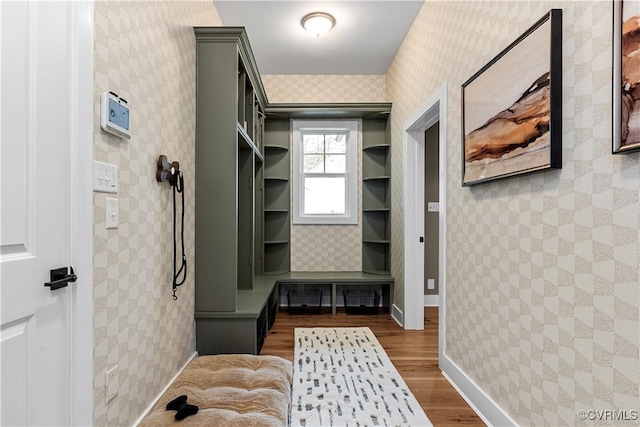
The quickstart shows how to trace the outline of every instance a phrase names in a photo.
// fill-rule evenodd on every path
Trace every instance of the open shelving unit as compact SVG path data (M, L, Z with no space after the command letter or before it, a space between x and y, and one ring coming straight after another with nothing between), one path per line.
M263 271L265 275L276 275L286 273L290 271L290 136L290 121L286 119L270 119L265 122L264 163L264 258Z
M362 272L377 274L390 274L390 188L391 172L390 149L391 151L388 118L381 118L373 120L363 120L363 144L362 175L363 179L362 192Z
M390 226L391 204L390 186L391 176L391 147L389 115L391 111L391 103L355 103L319 104L270 104L265 108L266 114L264 155L265 169L265 242L264 275L275 275L288 272L290 268L290 250L289 233L291 219L290 208L290 120L295 119L357 118L362 120L363 141L362 216L363 239L362 260L362 272L384 276L390 276ZM272 227L279 229L286 221L288 230L277 237L266 231Z

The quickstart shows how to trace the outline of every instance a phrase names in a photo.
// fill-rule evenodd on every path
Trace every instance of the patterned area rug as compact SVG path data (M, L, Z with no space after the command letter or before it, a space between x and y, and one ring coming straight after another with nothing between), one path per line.
M404 426L419 427L432 425L369 327L355 328L295 328L294 370L290 426Z

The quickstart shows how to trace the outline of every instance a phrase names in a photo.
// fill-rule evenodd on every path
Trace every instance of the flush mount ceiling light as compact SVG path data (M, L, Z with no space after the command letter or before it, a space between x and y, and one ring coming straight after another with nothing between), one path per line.
M323 12L314 12L306 15L301 19L301 24L304 29L309 32L319 37L325 34L334 27L336 22L335 18L331 15L327 13Z

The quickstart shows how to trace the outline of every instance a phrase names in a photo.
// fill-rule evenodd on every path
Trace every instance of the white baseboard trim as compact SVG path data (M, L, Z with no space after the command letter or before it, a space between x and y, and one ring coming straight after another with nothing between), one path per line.
M439 295L424 295L424 306L427 307L438 307L439 305Z
M154 399L150 405L146 408L141 416L134 422L133 426L135 427L148 415L164 393L165 393L178 376L186 367L190 362L198 356L198 352L194 352L193 354L187 361L179 370L176 374L168 383L163 389Z
M403 321L404 322L403 316L403 312L394 304L393 303L391 313L391 317L402 327L404 327Z
M439 362L439 366L444 376L478 415L484 423L490 426L501 426L516 427L517 423L505 412L498 406L496 402L492 399L446 355L441 355Z

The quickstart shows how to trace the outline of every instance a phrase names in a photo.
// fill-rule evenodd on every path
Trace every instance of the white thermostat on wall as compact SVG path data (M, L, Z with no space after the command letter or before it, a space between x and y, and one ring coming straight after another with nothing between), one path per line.
M101 97L101 126L103 130L119 137L130 139L131 135L130 126L130 110L127 101L113 92L104 92Z

